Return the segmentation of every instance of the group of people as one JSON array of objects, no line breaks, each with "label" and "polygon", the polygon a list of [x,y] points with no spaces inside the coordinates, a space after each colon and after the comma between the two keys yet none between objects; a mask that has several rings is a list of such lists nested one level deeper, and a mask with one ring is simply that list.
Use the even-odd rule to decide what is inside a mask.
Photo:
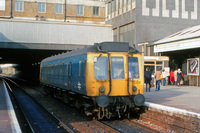
[{"label": "group of people", "polygon": [[173,86],[174,84],[180,86],[182,86],[180,85],[184,83],[182,83],[183,81],[183,74],[181,70],[182,69],[176,69],[174,72],[173,68],[170,73],[170,81]]},{"label": "group of people", "polygon": [[[157,68],[155,73],[154,75],[156,82],[156,91],[159,91],[160,89],[160,84],[162,79],[163,81],[163,86],[165,86],[166,82],[166,78],[167,76],[165,71],[163,68],[162,72],[158,69],[160,68]],[[176,85],[181,86],[182,82],[181,84],[183,78],[183,74],[180,69],[178,69],[175,71],[174,72],[172,68],[172,72],[171,70],[169,77],[170,75],[170,81],[173,86],[174,82],[175,82]],[[150,92],[151,85],[151,81],[152,79],[150,70],[147,66],[145,73],[144,71],[144,75],[146,86],[146,91],[149,90]]]}]

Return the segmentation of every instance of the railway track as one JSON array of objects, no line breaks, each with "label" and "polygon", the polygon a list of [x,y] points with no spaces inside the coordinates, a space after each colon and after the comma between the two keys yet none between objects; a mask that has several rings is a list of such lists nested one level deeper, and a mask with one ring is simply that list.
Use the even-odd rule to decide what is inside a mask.
[{"label": "railway track", "polygon": [[[23,86],[23,89],[36,100],[51,112],[54,114],[63,121],[64,124],[69,125],[74,132],[92,132],[96,133],[100,132],[113,133],[135,132],[150,133],[157,133],[160,131],[153,130],[145,126],[131,120],[125,120],[127,119],[121,120],[114,120],[98,121],[88,117],[82,114],[74,108],[66,105],[66,104],[59,100],[54,98],[48,97],[43,93],[39,87],[27,86],[22,83],[17,81],[20,85],[21,86]],[[55,125],[54,130],[58,128],[62,127],[62,123],[56,122],[59,123],[57,127]],[[49,100],[50,101],[52,102],[50,104]],[[67,132],[71,132],[69,131],[64,131]],[[74,118],[69,118],[72,117]]]},{"label": "railway track", "polygon": [[145,129],[145,130],[150,132],[153,133],[160,133],[160,131],[156,130],[144,125],[140,124],[134,120],[126,120],[126,122],[134,125],[141,128]]},{"label": "railway track", "polygon": [[70,127],[65,124],[59,119],[45,108],[45,107],[40,104],[29,95],[25,92],[13,81],[9,79],[4,79],[4,81],[14,96],[19,105],[22,112],[30,128],[33,133],[42,132],[46,133],[47,132],[56,132],[61,133],[66,132],[73,133],[76,131],[73,131],[72,127]]}]

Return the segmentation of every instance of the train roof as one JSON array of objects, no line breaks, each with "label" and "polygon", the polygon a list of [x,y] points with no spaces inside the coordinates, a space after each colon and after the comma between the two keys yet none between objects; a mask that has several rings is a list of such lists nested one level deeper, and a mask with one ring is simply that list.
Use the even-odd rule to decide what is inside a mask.
[{"label": "train roof", "polygon": [[129,48],[129,43],[123,42],[103,42],[101,43],[95,43],[94,45],[80,49],[79,49],[69,52],[64,53],[57,55],[46,58],[43,60],[41,61],[43,62],[47,62],[56,60],[61,59],[68,58],[66,57],[71,57],[79,55],[87,54],[89,52],[101,53],[104,52],[128,52],[131,48],[130,46]]}]

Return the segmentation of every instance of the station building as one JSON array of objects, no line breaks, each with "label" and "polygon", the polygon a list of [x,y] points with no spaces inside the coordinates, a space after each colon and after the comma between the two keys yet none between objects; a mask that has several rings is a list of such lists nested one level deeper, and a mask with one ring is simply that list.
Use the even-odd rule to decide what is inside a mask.
[{"label": "station building", "polygon": [[[176,56],[154,51],[154,43],[163,38],[177,32],[189,27],[197,25],[200,23],[200,2],[197,0],[189,0],[191,1],[183,0],[0,0],[0,18],[14,19],[27,20],[33,20],[38,22],[55,21],[70,23],[77,23],[84,24],[82,23],[93,24],[106,24],[111,25],[111,32],[106,32],[105,36],[109,36],[109,41],[114,40],[114,41],[127,42],[132,46],[136,47],[139,51],[143,53],[144,57],[144,67],[150,67],[153,74],[157,67],[165,68],[169,71],[174,65],[174,64],[178,64],[178,68],[182,66],[179,62],[174,63],[174,59]],[[86,40],[85,44],[89,44]]]},{"label": "station building", "polygon": [[105,1],[103,0],[0,0],[0,18],[24,19],[43,21],[59,21],[70,22],[91,23],[105,23]]},{"label": "station building", "polygon": [[200,55],[200,25],[195,26],[191,27],[190,27],[173,34],[162,39],[154,43],[154,52],[159,53],[162,55],[166,55],[169,56],[175,66],[171,66],[173,67],[177,66],[177,67],[181,68],[184,75],[184,84],[194,86],[200,86],[200,79],[199,74],[200,67],[199,63]]},{"label": "station building", "polygon": [[171,57],[166,54],[162,54],[159,52],[154,52],[154,42],[155,42],[165,37],[182,30],[189,27],[197,25],[200,23],[200,2],[197,0],[189,0],[191,1],[183,0],[106,0],[106,24],[112,24],[113,33],[113,37],[114,41],[123,41],[128,42],[132,45],[136,47],[140,52],[144,53],[144,67],[149,67],[153,73],[157,67],[167,68],[168,72],[173,65]]},{"label": "station building", "polygon": [[16,43],[20,44],[20,46],[31,47],[31,49],[62,49],[71,50],[84,47],[88,45],[92,45],[97,42],[108,41],[113,41],[111,25],[105,23],[105,0],[0,0],[0,43],[7,46],[7,43],[11,44]]}]

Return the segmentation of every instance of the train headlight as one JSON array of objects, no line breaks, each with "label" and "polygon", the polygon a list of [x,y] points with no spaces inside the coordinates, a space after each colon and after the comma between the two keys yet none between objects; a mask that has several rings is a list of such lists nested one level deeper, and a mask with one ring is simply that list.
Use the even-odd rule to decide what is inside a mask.
[{"label": "train headlight", "polygon": [[137,91],[137,87],[135,86],[133,86],[132,89],[134,92]]},{"label": "train headlight", "polygon": [[134,105],[141,106],[143,105],[145,101],[145,97],[141,94],[137,94],[137,95],[133,97],[133,102],[136,104]]},{"label": "train headlight", "polygon": [[105,90],[104,87],[100,87],[99,90],[100,93],[104,93]]},{"label": "train headlight", "polygon": [[108,106],[109,102],[109,100],[108,96],[104,95],[100,95],[102,96],[97,97],[96,101],[97,101],[98,106],[103,107],[104,107]]}]

